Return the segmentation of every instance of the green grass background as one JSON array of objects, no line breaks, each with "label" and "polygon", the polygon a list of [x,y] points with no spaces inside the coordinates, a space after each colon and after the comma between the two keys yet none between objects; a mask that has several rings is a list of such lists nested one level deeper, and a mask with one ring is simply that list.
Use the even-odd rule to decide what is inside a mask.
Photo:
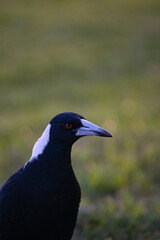
[{"label": "green grass background", "polygon": [[136,1],[118,0],[81,1],[65,0],[54,1],[18,0],[7,0],[0,3],[0,150],[0,183],[21,167],[30,157],[33,145],[53,116],[61,112],[70,111],[78,113],[112,133],[113,139],[108,139],[93,137],[87,137],[80,140],[74,145],[72,155],[73,165],[82,189],[82,200],[76,229],[72,240],[160,240],[160,4],[159,0]]}]

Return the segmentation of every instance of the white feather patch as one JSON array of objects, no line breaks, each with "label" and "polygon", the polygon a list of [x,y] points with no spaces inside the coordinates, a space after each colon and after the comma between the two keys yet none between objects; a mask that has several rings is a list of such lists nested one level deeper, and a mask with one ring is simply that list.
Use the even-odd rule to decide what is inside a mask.
[{"label": "white feather patch", "polygon": [[[35,158],[36,160],[38,156],[42,154],[46,147],[49,141],[50,136],[50,132],[51,124],[48,124],[46,128],[40,138],[38,139],[33,148],[31,157],[29,161],[30,162],[34,160]],[[25,165],[26,167],[27,162]]]}]

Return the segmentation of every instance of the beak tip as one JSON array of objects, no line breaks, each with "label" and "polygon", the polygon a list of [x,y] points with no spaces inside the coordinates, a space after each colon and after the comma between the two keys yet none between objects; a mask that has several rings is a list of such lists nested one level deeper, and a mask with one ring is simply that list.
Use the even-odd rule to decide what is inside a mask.
[{"label": "beak tip", "polygon": [[110,133],[108,137],[113,137]]},{"label": "beak tip", "polygon": [[106,133],[105,137],[113,137],[108,131],[107,134]]}]

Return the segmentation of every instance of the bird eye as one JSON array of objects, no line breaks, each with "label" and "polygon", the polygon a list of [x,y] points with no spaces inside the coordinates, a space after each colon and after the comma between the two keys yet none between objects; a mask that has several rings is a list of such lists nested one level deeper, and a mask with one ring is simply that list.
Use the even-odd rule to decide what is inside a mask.
[{"label": "bird eye", "polygon": [[67,123],[66,125],[65,123],[65,128],[67,129],[71,129],[72,128],[72,124],[71,123]]}]

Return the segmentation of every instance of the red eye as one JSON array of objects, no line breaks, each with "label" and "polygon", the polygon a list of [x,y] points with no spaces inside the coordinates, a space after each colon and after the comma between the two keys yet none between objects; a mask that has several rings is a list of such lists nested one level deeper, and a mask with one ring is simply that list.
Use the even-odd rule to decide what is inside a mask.
[{"label": "red eye", "polygon": [[72,124],[68,123],[65,125],[66,129],[71,129],[72,128]]}]

